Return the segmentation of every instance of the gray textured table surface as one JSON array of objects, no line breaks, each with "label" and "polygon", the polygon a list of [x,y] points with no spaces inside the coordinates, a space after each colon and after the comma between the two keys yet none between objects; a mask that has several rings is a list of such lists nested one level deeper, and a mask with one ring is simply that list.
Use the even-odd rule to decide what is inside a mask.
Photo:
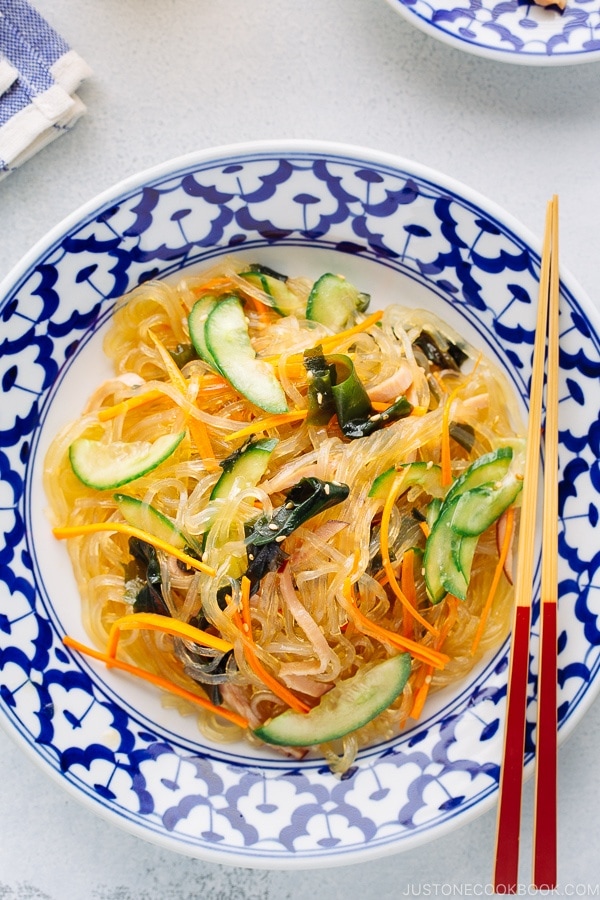
[{"label": "gray textured table surface", "polygon": [[[196,149],[263,138],[310,138],[349,142],[392,152],[438,169],[488,196],[540,235],[545,202],[554,191],[561,195],[562,259],[594,301],[600,303],[597,259],[600,248],[600,117],[599,64],[545,69],[505,65],[461,53],[414,30],[383,0],[251,0],[35,0],[38,8],[95,71],[80,92],[89,112],[73,129],[0,184],[0,276],[4,276],[29,248],[67,214],[120,179],[162,161]],[[10,737],[0,731],[0,897],[102,900],[216,898],[354,898],[398,896],[484,896],[490,891],[495,811],[416,851],[354,866],[298,873],[241,870],[193,860],[153,847],[109,825],[71,798],[19,751]],[[598,748],[600,744],[600,705],[596,702],[560,752],[560,895],[599,895],[600,873],[597,844],[600,831]],[[525,788],[521,894],[528,894],[532,793],[530,783]]]}]

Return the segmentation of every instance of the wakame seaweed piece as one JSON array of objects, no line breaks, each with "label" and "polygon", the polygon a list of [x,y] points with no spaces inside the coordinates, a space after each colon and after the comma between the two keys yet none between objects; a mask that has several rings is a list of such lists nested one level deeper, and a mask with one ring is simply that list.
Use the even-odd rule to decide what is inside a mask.
[{"label": "wakame seaweed piece", "polygon": [[448,355],[453,359],[459,369],[461,368],[463,364],[468,358],[468,354],[457,344],[453,342],[448,342],[448,346],[447,351]]},{"label": "wakame seaweed piece", "polygon": [[314,477],[302,478],[302,479],[285,494],[286,500],[284,504],[274,510],[271,517],[262,516],[256,521],[247,541],[248,545],[257,547],[274,542],[279,544],[298,527],[322,511],[344,501],[349,493],[348,485],[337,482],[328,482]]},{"label": "wakame seaweed piece", "polygon": [[443,369],[447,369],[460,370],[462,363],[466,360],[467,356],[458,345],[448,342],[447,348],[444,350],[430,332],[423,329],[413,343],[420,348],[431,363]]},{"label": "wakame seaweed piece", "polygon": [[325,357],[331,368],[332,390],[338,421],[343,432],[346,423],[355,420],[367,419],[373,412],[372,405],[365,388],[356,372],[353,362],[349,357],[343,354],[335,354]]},{"label": "wakame seaweed piece", "polygon": [[469,423],[458,423],[454,422],[450,424],[449,429],[450,437],[454,440],[469,453],[471,452],[475,442],[475,430]]},{"label": "wakame seaweed piece", "polygon": [[162,590],[162,580],[159,561],[155,548],[146,542],[132,536],[129,541],[129,550],[141,570],[141,576],[146,582],[139,591],[133,604],[133,613],[148,612],[162,615],[170,616],[170,612],[164,598]]},{"label": "wakame seaweed piece", "polygon": [[288,282],[288,276],[278,272],[267,266],[257,263],[251,263],[248,268],[250,272],[267,276],[283,282]]},{"label": "wakame seaweed piece", "polygon": [[178,343],[174,350],[168,351],[179,369],[181,369],[189,362],[200,359],[200,358],[195,348],[191,343],[187,344]]},{"label": "wakame seaweed piece", "polygon": [[275,572],[285,563],[289,556],[284,552],[279,543],[272,541],[271,543],[259,545],[249,545],[247,551],[249,563],[245,574],[250,582],[250,595],[254,594],[264,576],[270,572]]},{"label": "wakame seaweed piece", "polygon": [[332,366],[323,354],[321,345],[304,351],[303,361],[307,376],[308,389],[307,394],[308,414],[306,421],[308,425],[320,425],[327,424],[336,411],[335,401],[332,386]]},{"label": "wakame seaweed piece", "polygon": [[361,420],[357,419],[348,421],[342,426],[342,430],[345,436],[351,439],[355,439],[367,436],[382,428],[389,422],[404,418],[410,415],[413,409],[412,405],[405,396],[401,396],[391,405],[383,411],[379,413],[374,413],[367,418]]}]

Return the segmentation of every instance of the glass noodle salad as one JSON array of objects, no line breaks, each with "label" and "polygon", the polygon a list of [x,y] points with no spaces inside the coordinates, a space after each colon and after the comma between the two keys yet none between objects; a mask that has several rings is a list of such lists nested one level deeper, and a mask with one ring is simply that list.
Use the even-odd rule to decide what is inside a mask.
[{"label": "glass noodle salad", "polygon": [[44,464],[56,538],[66,541],[82,600],[83,622],[91,647],[66,636],[67,646],[151,681],[184,714],[196,711],[200,730],[212,742],[247,740],[299,758],[314,748],[337,774],[347,771],[361,746],[390,738],[420,716],[429,693],[460,680],[508,632],[512,599],[511,556],[523,478],[523,430],[515,400],[501,371],[431,313],[391,303],[382,311],[369,312],[369,296],[341,275],[326,272],[316,282],[235,258],[174,285],[150,280],[118,302],[104,345],[115,375],[96,389],[81,416],[55,438]]}]

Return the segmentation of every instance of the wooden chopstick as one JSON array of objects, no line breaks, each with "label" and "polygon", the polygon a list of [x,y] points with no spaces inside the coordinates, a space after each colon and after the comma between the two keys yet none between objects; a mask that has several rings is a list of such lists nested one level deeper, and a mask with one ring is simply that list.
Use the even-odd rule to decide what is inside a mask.
[{"label": "wooden chopstick", "polygon": [[554,889],[557,883],[557,637],[558,533],[558,403],[559,333],[558,200],[554,197],[551,259],[546,386],[544,508],[542,536],[542,557],[538,691],[534,836],[533,883],[536,888]]},{"label": "wooden chopstick", "polygon": [[[557,198],[553,197],[547,206],[541,266],[538,307],[534,345],[526,455],[518,549],[518,567],[515,585],[515,610],[508,682],[507,704],[497,821],[494,887],[496,893],[516,893],[518,880],[519,846],[529,662],[529,655],[538,487],[547,324],[550,299],[551,264],[554,241],[553,236],[557,222]],[[548,835],[543,828],[537,831],[540,842],[547,840]],[[556,468],[550,473],[547,464],[544,472],[556,483]],[[549,374],[557,375],[557,365]],[[553,268],[557,271],[557,257]],[[550,636],[546,642],[550,648]]]}]

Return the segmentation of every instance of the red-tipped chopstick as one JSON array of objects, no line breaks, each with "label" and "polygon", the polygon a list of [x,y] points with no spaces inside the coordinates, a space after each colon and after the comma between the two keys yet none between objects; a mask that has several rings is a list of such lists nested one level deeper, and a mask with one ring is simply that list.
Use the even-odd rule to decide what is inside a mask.
[{"label": "red-tipped chopstick", "polygon": [[557,654],[558,510],[557,476],[558,470],[558,402],[559,332],[558,201],[555,197],[553,211],[546,386],[544,509],[542,537],[542,558],[537,728],[533,873],[533,885],[539,889],[554,889],[557,884]]},{"label": "red-tipped chopstick", "polygon": [[[515,586],[515,611],[508,681],[507,705],[497,822],[494,885],[496,893],[517,893],[521,811],[529,658],[538,485],[547,324],[551,290],[551,264],[557,220],[557,198],[553,197],[547,207],[532,372],[526,458],[518,549],[518,568]],[[536,837],[540,842],[540,858],[546,851],[541,849],[542,842],[547,843],[550,829],[537,828]],[[546,460],[545,481],[552,480],[556,491],[557,467],[550,471]],[[545,643],[552,649],[552,618],[549,612]],[[549,380],[558,376],[558,365],[549,370]],[[554,256],[554,273],[558,272],[556,256]],[[542,774],[545,784],[552,774]],[[556,741],[556,715],[555,711],[554,741]],[[543,729],[546,735],[548,716]],[[557,855],[555,845],[552,856]],[[556,576],[554,594],[556,598]],[[556,644],[552,652],[556,655]]]}]

